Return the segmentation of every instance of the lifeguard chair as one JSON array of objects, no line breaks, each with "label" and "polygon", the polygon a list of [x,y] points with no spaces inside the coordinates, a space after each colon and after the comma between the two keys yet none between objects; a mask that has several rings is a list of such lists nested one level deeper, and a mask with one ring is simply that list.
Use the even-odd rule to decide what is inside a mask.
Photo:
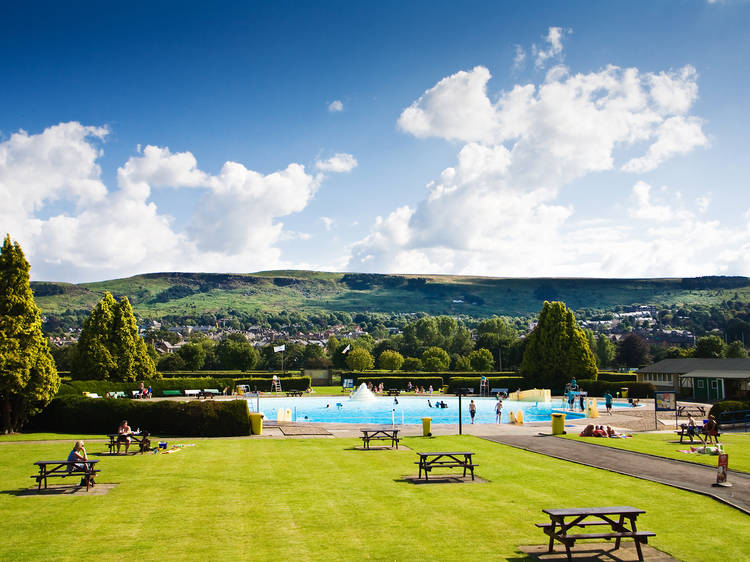
[{"label": "lifeguard chair", "polygon": [[480,396],[488,396],[489,394],[489,384],[486,376],[481,376],[480,381]]},{"label": "lifeguard chair", "polygon": [[273,375],[272,380],[272,390],[275,392],[282,392],[282,389],[280,381],[277,375]]}]

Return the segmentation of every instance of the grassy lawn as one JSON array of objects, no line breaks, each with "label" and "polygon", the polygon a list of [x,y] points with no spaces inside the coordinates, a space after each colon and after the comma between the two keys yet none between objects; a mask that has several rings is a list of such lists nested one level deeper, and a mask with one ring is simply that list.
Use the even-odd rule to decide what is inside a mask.
[{"label": "grassy lawn", "polygon": [[[0,443],[0,469],[3,485],[0,497],[0,559],[192,559],[396,560],[521,559],[518,544],[546,544],[545,535],[532,524],[544,520],[541,508],[632,505],[648,510],[639,520],[639,528],[657,533],[651,544],[682,560],[711,561],[750,559],[750,517],[712,500],[669,487],[545,457],[468,436],[405,439],[402,443],[415,450],[475,450],[478,474],[486,483],[415,485],[402,480],[403,475],[416,475],[415,454],[407,449],[355,451],[356,439],[179,439],[196,445],[171,455],[100,456],[98,484],[118,483],[107,495],[23,496],[16,493],[30,486],[34,461],[66,457],[72,443]],[[685,530],[700,522],[700,540],[685,540]],[[105,450],[103,443],[89,446],[92,456]]]},{"label": "grassy lawn", "polygon": [[0,442],[35,441],[59,440],[75,442],[74,441],[79,439],[88,440],[93,439],[108,440],[107,436],[102,434],[92,434],[88,435],[52,433],[16,433],[18,434],[4,435],[6,434],[0,435]]},{"label": "grassy lawn", "polygon": [[[581,441],[669,458],[713,466],[717,465],[718,456],[697,454],[688,454],[680,452],[680,450],[689,450],[691,445],[687,442],[680,444],[678,435],[674,433],[636,433],[633,438],[623,439],[587,438],[569,434],[561,437],[567,439]],[[723,433],[719,438],[729,456],[729,465],[731,469],[750,473],[750,433]],[[702,446],[697,440],[693,447]]]}]

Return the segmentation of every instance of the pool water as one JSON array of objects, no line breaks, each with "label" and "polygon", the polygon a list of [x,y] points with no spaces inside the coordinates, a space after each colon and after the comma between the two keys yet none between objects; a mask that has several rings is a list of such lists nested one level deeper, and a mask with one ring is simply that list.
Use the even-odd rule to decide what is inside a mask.
[{"label": "pool water", "polygon": [[[458,397],[436,396],[429,397],[380,397],[371,401],[350,400],[348,396],[336,397],[337,396],[291,398],[271,397],[248,398],[248,405],[251,411],[260,410],[268,420],[276,421],[278,408],[292,410],[292,421],[326,422],[333,423],[351,423],[404,424],[420,424],[423,417],[431,417],[433,424],[458,424]],[[556,412],[565,413],[568,418],[584,418],[583,412],[570,412],[565,410],[563,401],[558,399],[548,403],[525,402],[510,400],[503,400],[502,423],[509,423],[509,411],[523,410],[523,417],[526,422],[550,420],[550,414]],[[476,423],[496,423],[495,406],[496,398],[472,398],[477,406]],[[462,423],[470,423],[469,405],[471,398],[462,398]],[[447,408],[428,407],[428,399],[433,405],[438,401],[445,401]]]}]

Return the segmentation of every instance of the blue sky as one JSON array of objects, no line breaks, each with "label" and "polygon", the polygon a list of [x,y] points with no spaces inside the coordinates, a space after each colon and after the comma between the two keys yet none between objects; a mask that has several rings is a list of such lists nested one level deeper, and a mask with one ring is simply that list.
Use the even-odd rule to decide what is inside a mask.
[{"label": "blue sky", "polygon": [[246,2],[229,3],[155,2],[113,6],[90,2],[4,4],[0,12],[0,228],[23,245],[36,280],[91,281],[156,271],[252,271],[285,268],[392,273],[433,273],[503,276],[655,277],[750,273],[750,194],[746,144],[750,3],[743,1],[670,1],[618,2]]}]

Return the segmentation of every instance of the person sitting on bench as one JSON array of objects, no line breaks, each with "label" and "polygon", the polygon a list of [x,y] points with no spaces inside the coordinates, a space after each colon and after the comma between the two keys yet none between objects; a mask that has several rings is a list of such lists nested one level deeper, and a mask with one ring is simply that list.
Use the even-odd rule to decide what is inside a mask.
[{"label": "person sitting on bench", "polygon": [[[78,440],[75,444],[67,459],[69,462],[82,461],[88,461],[87,453],[84,446],[84,442],[82,440]],[[76,463],[77,464],[70,465],[67,470],[71,471],[76,470],[85,471],[87,467],[86,463]],[[93,487],[95,483],[93,479],[86,475],[81,479],[80,486],[85,486],[89,485]]]},{"label": "person sitting on bench", "polygon": [[125,454],[127,455],[131,439],[130,434],[131,436],[132,431],[128,424],[127,420],[123,420],[117,431],[118,435],[117,440],[117,454],[121,453],[120,452],[121,443],[125,443]]}]

